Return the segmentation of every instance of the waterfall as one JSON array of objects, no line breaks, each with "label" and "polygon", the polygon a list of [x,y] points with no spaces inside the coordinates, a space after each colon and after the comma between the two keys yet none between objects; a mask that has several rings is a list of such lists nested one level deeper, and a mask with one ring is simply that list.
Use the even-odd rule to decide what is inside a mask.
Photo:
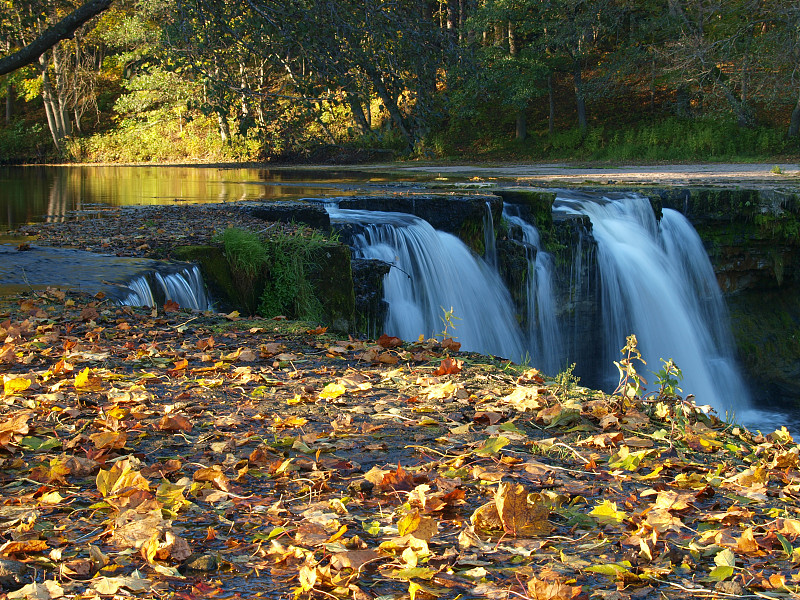
[{"label": "waterfall", "polygon": [[155,271],[142,275],[137,276],[125,285],[130,292],[120,300],[120,304],[135,306],[147,306],[151,307],[169,300],[177,303],[180,307],[198,310],[207,310],[211,309],[211,303],[206,293],[204,284],[200,270],[195,264],[166,272]]},{"label": "waterfall", "polygon": [[528,259],[528,271],[525,279],[527,304],[526,308],[527,336],[529,351],[536,366],[548,374],[555,374],[565,366],[564,347],[561,329],[558,322],[556,302],[553,287],[555,266],[553,255],[545,251],[542,246],[539,233],[535,226],[522,219],[518,206],[506,204],[503,210],[503,217],[510,223],[520,228]]},{"label": "waterfall", "polygon": [[555,212],[587,215],[592,222],[592,232],[597,245],[597,258],[600,277],[603,341],[606,363],[616,360],[628,334],[636,333],[647,368],[643,373],[649,381],[651,371],[659,371],[662,359],[672,358],[683,373],[682,390],[695,395],[698,405],[710,404],[722,414],[727,410],[740,410],[748,405],[746,387],[738,374],[724,305],[710,262],[697,234],[682,214],[666,208],[661,223],[657,221],[647,198],[634,195],[597,200],[576,194],[571,196],[565,194],[558,197],[554,205]]},{"label": "waterfall", "polygon": [[454,334],[464,350],[495,354],[517,360],[529,354],[533,365],[552,375],[573,361],[589,365],[585,383],[613,390],[618,376],[613,364],[628,335],[635,334],[647,365],[639,369],[654,391],[653,373],[661,369],[661,360],[673,359],[683,373],[683,394],[694,394],[698,405],[710,405],[722,414],[727,411],[746,412],[749,397],[736,365],[726,309],[708,258],[697,233],[682,214],[666,208],[659,222],[646,198],[636,195],[619,195],[608,199],[574,192],[560,192],[553,206],[554,218],[589,217],[592,237],[575,229],[572,264],[556,267],[554,257],[543,248],[537,228],[523,219],[517,206],[504,206],[504,219],[521,232],[529,263],[525,281],[526,305],[520,308],[524,331],[520,326],[508,291],[491,262],[493,244],[486,240],[486,260],[481,260],[453,235],[432,229],[429,223],[409,214],[348,210],[328,205],[331,221],[351,233],[355,256],[381,260],[393,266],[384,280],[384,298],[389,306],[385,332],[409,340],[443,332],[443,311],[452,307],[457,319]]},{"label": "waterfall", "polygon": [[520,360],[524,353],[524,345],[509,294],[495,270],[474,254],[456,236],[436,230],[426,221],[408,214],[339,209],[328,205],[332,223],[358,225],[353,241],[354,251],[361,257],[381,260],[393,266],[384,279],[384,297],[389,306],[385,329],[386,333],[408,340],[416,340],[420,335],[428,337],[444,332],[443,311],[453,309],[455,329],[447,333],[462,344],[462,350],[477,351]]}]

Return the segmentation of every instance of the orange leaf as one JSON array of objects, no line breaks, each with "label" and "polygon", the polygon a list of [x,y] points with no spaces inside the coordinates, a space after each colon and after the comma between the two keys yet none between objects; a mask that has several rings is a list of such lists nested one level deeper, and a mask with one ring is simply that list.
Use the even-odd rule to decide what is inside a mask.
[{"label": "orange leaf", "polygon": [[167,374],[168,373],[173,376],[176,376],[180,374],[185,371],[188,366],[188,360],[184,359],[180,359],[182,360],[175,361],[173,368],[167,370]]},{"label": "orange leaf", "polygon": [[164,313],[174,312],[178,312],[180,310],[180,306],[178,303],[171,300],[167,300],[164,304]]},{"label": "orange leaf", "polygon": [[463,361],[455,359],[449,358],[445,358],[440,364],[438,368],[434,371],[434,375],[439,376],[449,374],[455,374],[459,373],[462,369],[463,365]]},{"label": "orange leaf", "polygon": [[192,424],[187,417],[180,415],[165,415],[160,420],[158,424],[158,429],[165,431],[181,431],[190,432],[192,429]]}]

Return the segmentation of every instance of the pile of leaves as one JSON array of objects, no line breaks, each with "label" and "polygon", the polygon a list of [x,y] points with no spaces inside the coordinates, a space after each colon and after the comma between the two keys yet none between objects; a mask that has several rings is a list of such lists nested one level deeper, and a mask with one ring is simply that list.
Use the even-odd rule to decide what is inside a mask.
[{"label": "pile of leaves", "polygon": [[157,258],[169,258],[174,247],[211,244],[218,233],[232,227],[263,233],[292,233],[298,229],[297,224],[269,222],[251,216],[235,204],[186,204],[100,208],[93,212],[79,211],[72,213],[67,221],[29,224],[20,227],[16,234],[36,237],[38,243],[52,246],[76,248],[82,250],[128,257]]},{"label": "pile of leaves", "polygon": [[730,597],[791,598],[800,595],[799,448],[785,429],[765,436],[722,422],[663,389],[644,399],[629,393],[610,395],[578,387],[568,376],[549,382],[538,371],[462,352],[451,338],[407,343],[384,335],[376,341],[335,338],[323,330],[281,320],[247,321],[235,315],[191,314],[172,304],[157,310],[113,306],[102,300],[50,290],[37,296],[6,298],[0,308],[0,366],[3,383],[0,407],[0,576],[1,598],[354,598],[526,598],[535,600]]}]

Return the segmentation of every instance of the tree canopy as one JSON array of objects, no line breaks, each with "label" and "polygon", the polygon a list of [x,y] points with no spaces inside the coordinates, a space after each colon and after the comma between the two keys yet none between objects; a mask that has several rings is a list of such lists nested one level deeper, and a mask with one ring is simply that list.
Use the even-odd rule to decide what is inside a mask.
[{"label": "tree canopy", "polygon": [[[637,136],[685,138],[685,128],[709,123],[730,138],[763,128],[770,133],[756,135],[761,153],[791,151],[800,132],[800,6],[774,0],[384,0],[373,2],[318,0],[137,0],[60,2],[5,2],[0,37],[0,93],[6,97],[6,128],[17,118],[47,122],[56,151],[84,160],[115,135],[118,148],[130,147],[130,131],[155,125],[179,139],[213,130],[220,145],[243,158],[285,156],[349,144],[417,152],[446,152],[448,144],[467,149],[483,139],[534,139],[528,147],[548,148],[631,144]],[[710,154],[723,152],[726,143],[698,142]],[[575,131],[566,143],[558,135]]]}]

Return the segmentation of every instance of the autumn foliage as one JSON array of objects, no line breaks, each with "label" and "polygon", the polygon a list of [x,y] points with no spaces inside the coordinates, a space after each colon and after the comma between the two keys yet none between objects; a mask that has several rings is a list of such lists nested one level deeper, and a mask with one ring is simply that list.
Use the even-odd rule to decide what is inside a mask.
[{"label": "autumn foliage", "polygon": [[2,387],[0,421],[2,598],[112,597],[167,598],[454,598],[460,596],[546,600],[590,598],[795,597],[800,583],[800,448],[785,429],[763,436],[723,422],[679,398],[650,400],[558,385],[540,372],[457,351],[436,339],[408,343],[386,336],[376,342],[332,337],[325,331],[278,321],[245,321],[234,315],[193,315],[171,306],[166,310],[134,309],[51,290],[37,296],[6,300],[0,313]]}]

